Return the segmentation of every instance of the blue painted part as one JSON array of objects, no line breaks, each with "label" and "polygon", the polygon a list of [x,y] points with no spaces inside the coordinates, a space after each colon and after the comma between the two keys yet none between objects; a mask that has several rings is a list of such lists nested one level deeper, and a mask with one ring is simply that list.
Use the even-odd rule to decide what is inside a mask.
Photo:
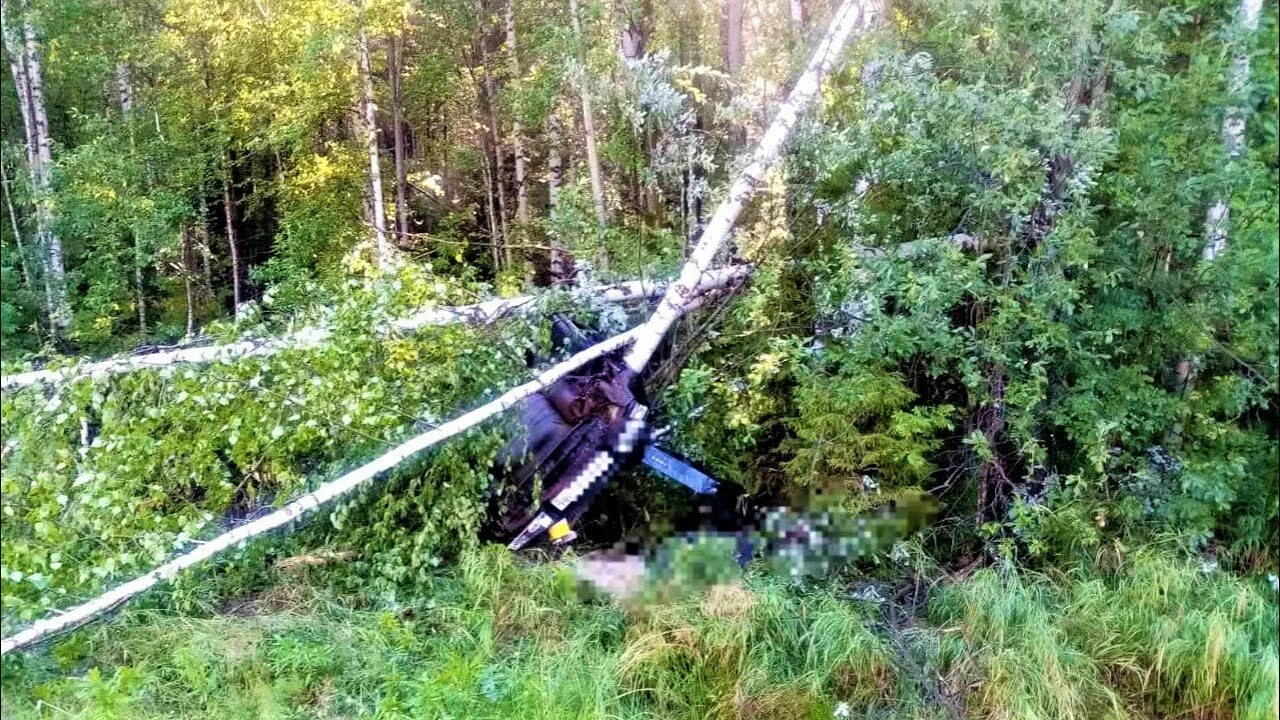
[{"label": "blue painted part", "polygon": [[643,463],[652,469],[670,479],[690,489],[697,494],[714,494],[718,487],[714,479],[679,459],[653,445],[647,445],[643,457]]}]

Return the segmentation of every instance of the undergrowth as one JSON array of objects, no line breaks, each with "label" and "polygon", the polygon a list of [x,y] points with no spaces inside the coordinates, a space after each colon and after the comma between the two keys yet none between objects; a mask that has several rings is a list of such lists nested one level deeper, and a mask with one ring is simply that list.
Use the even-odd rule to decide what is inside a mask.
[{"label": "undergrowth", "polygon": [[41,651],[5,658],[3,681],[4,718],[558,718],[1135,718],[1180,717],[1253,719],[1277,716],[1276,597],[1269,587],[1165,556],[1146,552],[1052,576],[986,568],[965,579],[940,578],[919,613],[898,613],[896,603],[859,600],[839,581],[805,586],[751,568],[742,581],[719,584],[681,597],[626,610],[583,591],[564,562],[527,566],[496,547],[466,554],[455,568],[431,577],[399,603],[325,590],[325,569],[287,578],[200,619],[158,610],[127,610],[111,621],[73,633]]}]

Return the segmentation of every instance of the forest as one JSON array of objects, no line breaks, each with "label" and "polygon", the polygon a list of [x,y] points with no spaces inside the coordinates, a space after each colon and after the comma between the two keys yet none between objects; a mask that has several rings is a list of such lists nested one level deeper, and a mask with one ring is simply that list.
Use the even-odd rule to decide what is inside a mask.
[{"label": "forest", "polygon": [[356,718],[1151,720],[1263,720],[1280,716],[1280,43],[1276,3],[1246,0],[1,0],[6,70],[0,70],[0,708],[3,719]]}]

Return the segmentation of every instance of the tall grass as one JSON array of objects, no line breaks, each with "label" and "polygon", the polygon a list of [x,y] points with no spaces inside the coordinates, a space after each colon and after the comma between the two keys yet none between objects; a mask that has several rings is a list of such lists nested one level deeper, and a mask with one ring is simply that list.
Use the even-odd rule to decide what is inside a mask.
[{"label": "tall grass", "polygon": [[169,719],[376,718],[668,719],[771,718],[827,720],[845,703],[850,717],[1016,719],[1166,718],[1271,718],[1277,716],[1276,601],[1271,588],[1159,554],[1140,553],[1109,569],[1085,568],[1056,576],[986,570],[934,590],[925,616],[912,618],[852,598],[838,583],[803,587],[762,572],[627,610],[582,593],[565,563],[522,564],[499,548],[465,554],[457,566],[416,587],[399,605],[359,596],[338,596],[306,581],[282,584],[209,617],[194,618],[153,610],[135,610],[68,636],[50,648],[3,661],[3,718]]},{"label": "tall grass", "polygon": [[1277,610],[1275,592],[1260,583],[1247,581],[1193,563],[1148,551],[1136,553],[1112,569],[1081,568],[1061,578],[986,570],[941,592],[930,613],[945,637],[942,654],[953,688],[977,682],[969,696],[968,715],[979,718],[1063,719],[1177,717],[1261,720],[1280,717],[1277,666]]}]

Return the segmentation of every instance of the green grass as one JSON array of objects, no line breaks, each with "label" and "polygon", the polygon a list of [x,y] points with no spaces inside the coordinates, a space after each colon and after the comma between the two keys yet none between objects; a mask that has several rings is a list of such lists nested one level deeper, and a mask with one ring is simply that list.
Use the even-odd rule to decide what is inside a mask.
[{"label": "green grass", "polygon": [[522,566],[502,550],[475,552],[415,592],[413,602],[391,605],[355,596],[337,596],[314,582],[292,581],[227,606],[222,614],[197,619],[154,610],[132,610],[31,653],[5,658],[3,682],[3,718],[495,718],[745,718],[828,719],[841,702],[858,718],[1251,718],[1276,717],[1276,600],[1269,587],[1223,574],[1203,575],[1190,563],[1140,554],[1109,570],[1085,569],[1055,577],[985,571],[933,590],[924,616],[889,622],[883,608],[854,600],[837,584],[801,588],[774,576],[751,573],[744,583],[716,585],[629,610],[583,595],[563,564]]}]

